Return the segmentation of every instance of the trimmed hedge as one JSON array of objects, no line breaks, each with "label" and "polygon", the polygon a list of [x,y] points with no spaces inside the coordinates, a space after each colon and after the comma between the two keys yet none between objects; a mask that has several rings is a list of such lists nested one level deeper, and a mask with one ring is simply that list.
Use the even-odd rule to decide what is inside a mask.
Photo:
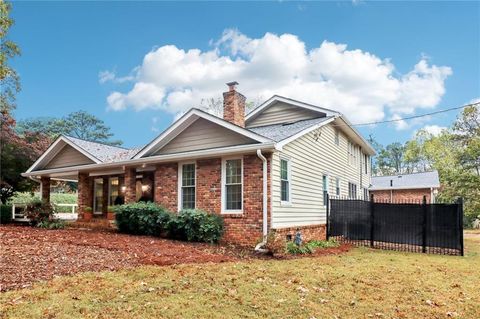
[{"label": "trimmed hedge", "polygon": [[0,224],[6,224],[11,222],[12,216],[12,206],[10,205],[6,205],[0,204]]},{"label": "trimmed hedge", "polygon": [[170,235],[174,238],[182,240],[213,243],[219,241],[223,235],[224,227],[223,218],[218,215],[210,214],[201,210],[190,209],[188,210],[183,210],[173,217],[169,226]]},{"label": "trimmed hedge", "polygon": [[121,205],[114,208],[117,227],[121,232],[139,235],[146,235],[159,236],[167,232],[169,223],[171,219],[171,213],[162,207],[150,202],[139,202],[137,203],[133,203]]},{"label": "trimmed hedge", "polygon": [[162,207],[150,202],[140,202],[115,206],[115,218],[118,229],[122,232],[137,235],[147,235],[168,237],[181,240],[213,243],[219,241],[223,233],[224,226],[223,220],[220,216],[211,214],[201,210],[184,210],[174,215]]}]

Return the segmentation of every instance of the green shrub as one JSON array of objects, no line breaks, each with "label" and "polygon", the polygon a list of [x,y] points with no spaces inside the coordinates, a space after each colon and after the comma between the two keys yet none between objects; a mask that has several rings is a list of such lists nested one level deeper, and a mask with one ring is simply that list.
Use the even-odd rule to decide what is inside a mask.
[{"label": "green shrub", "polygon": [[166,233],[172,215],[164,208],[153,203],[137,202],[139,203],[133,203],[116,206],[114,210],[117,227],[121,232],[139,235],[146,235],[159,236]]},{"label": "green shrub", "polygon": [[55,208],[50,203],[44,202],[36,199],[28,203],[25,207],[24,214],[25,212],[25,217],[29,219],[31,225],[36,226],[42,222],[47,222],[52,220],[55,212]]},{"label": "green shrub", "polygon": [[66,224],[64,221],[56,219],[57,220],[46,220],[39,222],[36,226],[40,228],[49,229],[61,229],[65,228]]},{"label": "green shrub", "polygon": [[316,240],[308,242],[299,246],[294,243],[293,241],[287,242],[286,248],[286,251],[291,254],[310,254],[314,253],[316,249],[320,248],[322,249],[327,248],[338,247],[339,243],[332,239],[331,240],[325,241],[318,241]]},{"label": "green shrub", "polygon": [[12,206],[10,205],[4,205],[0,204],[0,224],[6,224],[10,222],[11,222],[12,214]]},{"label": "green shrub", "polygon": [[207,213],[206,211],[191,209],[189,210],[183,210],[173,217],[169,225],[169,230],[170,236],[177,239],[190,241],[203,242],[210,242],[208,243],[218,242],[223,234],[224,228],[223,220],[221,216]]}]

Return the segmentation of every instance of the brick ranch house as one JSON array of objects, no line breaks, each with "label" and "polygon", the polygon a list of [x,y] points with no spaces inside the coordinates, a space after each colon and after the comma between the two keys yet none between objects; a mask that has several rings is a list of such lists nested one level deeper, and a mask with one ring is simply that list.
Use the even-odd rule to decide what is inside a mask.
[{"label": "brick ranch house", "polygon": [[371,178],[370,156],[374,154],[373,149],[339,112],[278,96],[273,96],[245,116],[245,97],[236,90],[236,82],[228,83],[229,90],[223,94],[224,102],[223,119],[197,109],[192,108],[157,137],[140,149],[125,149],[82,140],[66,136],[59,137],[33,165],[22,175],[40,181],[43,200],[49,200],[50,180],[78,181],[78,213],[81,221],[85,207],[92,207],[95,218],[106,218],[107,206],[144,200],[155,202],[173,211],[189,208],[197,208],[223,216],[225,223],[224,241],[242,245],[252,246],[265,240],[271,230],[279,239],[294,234],[298,228],[305,240],[325,239],[326,210],[325,193],[354,198],[367,197]]},{"label": "brick ranch house", "polygon": [[437,171],[426,172],[409,174],[404,174],[388,176],[376,176],[372,177],[372,184],[369,190],[376,200],[386,202],[402,202],[406,201],[421,202],[424,196],[426,197],[427,203],[435,203],[436,196],[440,187],[439,176]]}]

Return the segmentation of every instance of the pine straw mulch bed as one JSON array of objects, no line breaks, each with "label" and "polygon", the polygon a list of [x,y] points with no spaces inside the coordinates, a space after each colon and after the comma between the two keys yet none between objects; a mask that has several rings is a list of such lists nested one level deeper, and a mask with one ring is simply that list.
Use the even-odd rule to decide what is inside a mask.
[{"label": "pine straw mulch bed", "polygon": [[[167,265],[187,263],[225,262],[256,258],[267,258],[286,259],[297,258],[301,256],[268,256],[255,254],[251,251],[231,246],[196,243],[190,243],[145,236],[135,236],[108,231],[77,229],[69,228],[61,230],[48,230],[24,226],[0,225],[0,291],[29,287],[36,281],[47,280],[56,276],[67,275],[87,271],[115,270],[135,267],[141,265]],[[351,246],[341,245],[340,247],[323,250],[317,250],[312,256],[343,253],[349,250]]]}]

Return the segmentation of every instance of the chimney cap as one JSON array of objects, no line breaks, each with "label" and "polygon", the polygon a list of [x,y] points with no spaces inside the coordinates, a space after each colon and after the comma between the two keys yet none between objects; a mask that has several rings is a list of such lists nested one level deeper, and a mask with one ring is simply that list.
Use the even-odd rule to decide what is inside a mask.
[{"label": "chimney cap", "polygon": [[236,87],[239,83],[237,81],[234,81],[226,83],[229,88],[230,91],[234,91],[236,88]]}]

